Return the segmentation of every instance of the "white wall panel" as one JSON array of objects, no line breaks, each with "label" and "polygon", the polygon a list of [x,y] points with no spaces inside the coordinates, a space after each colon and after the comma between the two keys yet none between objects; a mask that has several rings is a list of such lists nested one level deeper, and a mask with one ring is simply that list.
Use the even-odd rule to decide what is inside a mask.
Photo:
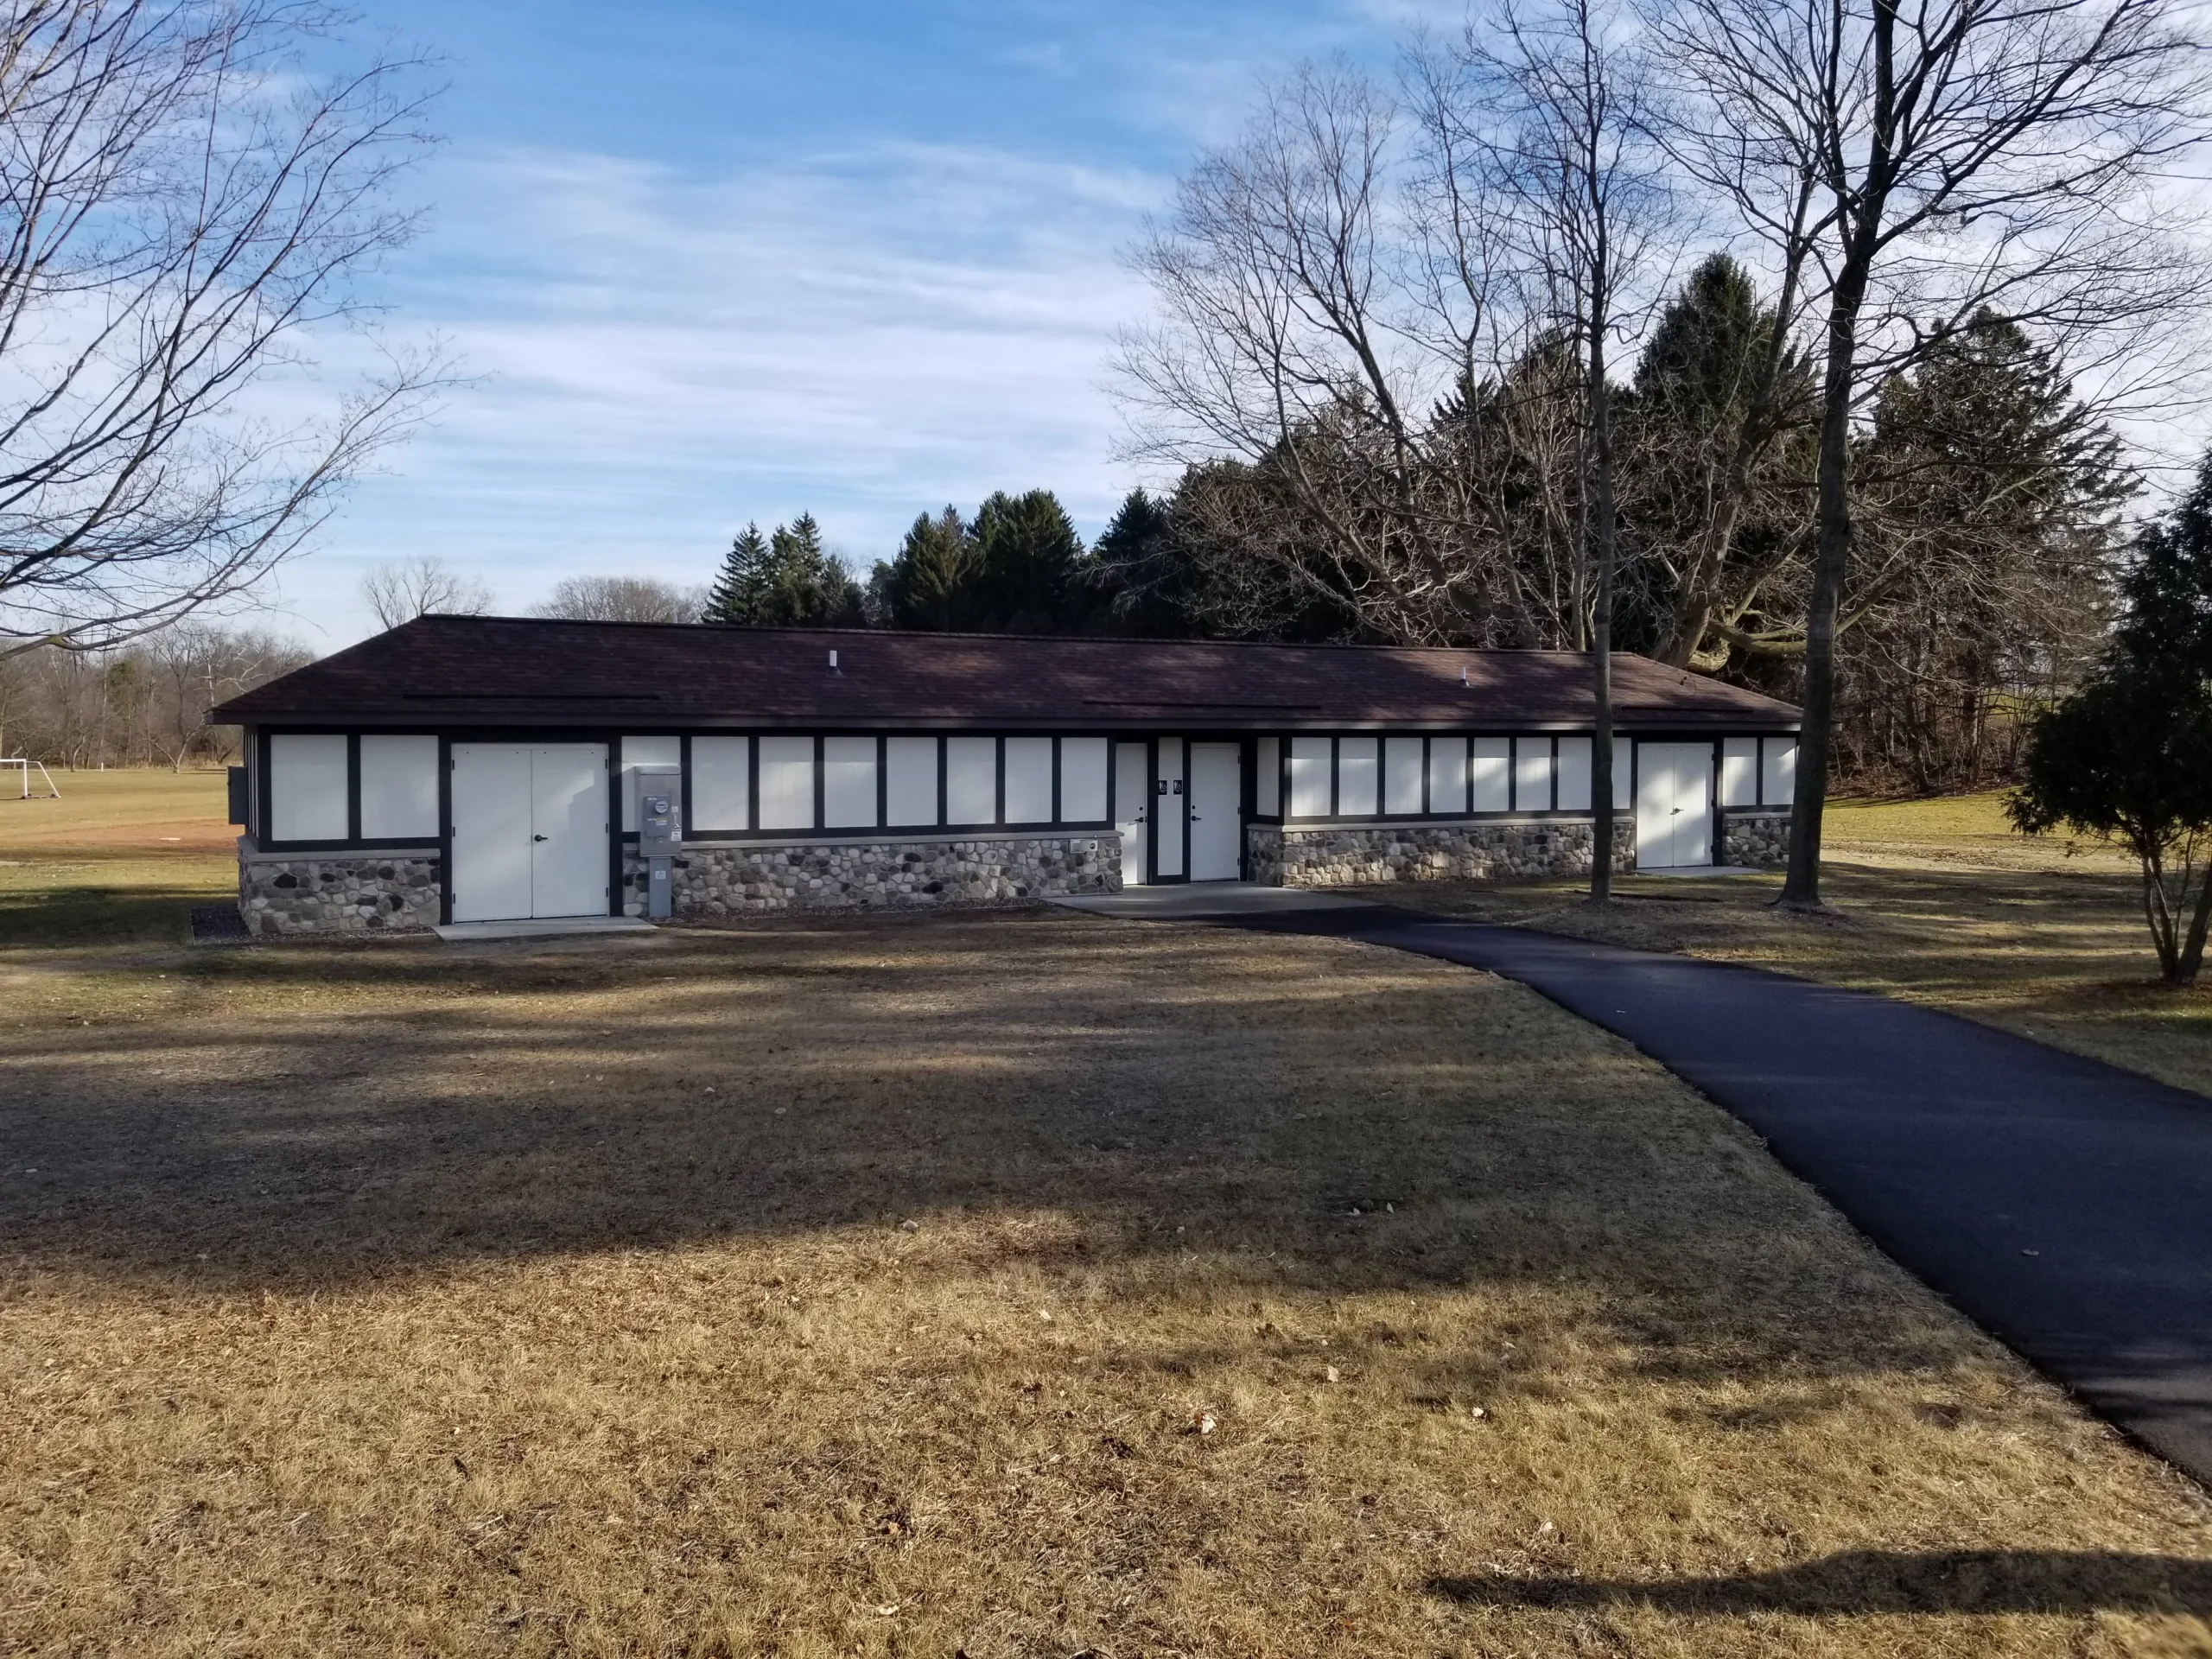
[{"label": "white wall panel", "polygon": [[1477,812],[1503,812],[1510,809],[1510,741],[1502,737],[1477,737],[1470,741],[1470,764],[1471,810]]},{"label": "white wall panel", "polygon": [[1060,818],[1065,823],[1105,822],[1108,812],[1107,774],[1109,745],[1103,737],[1069,737],[1060,740]]},{"label": "white wall panel", "polygon": [[1592,740],[1587,737],[1563,736],[1557,741],[1556,806],[1559,810],[1588,810],[1592,805]]},{"label": "white wall panel", "polygon": [[759,803],[759,827],[762,830],[814,829],[814,738],[765,734],[758,739]]},{"label": "white wall panel", "polygon": [[837,829],[874,828],[877,823],[877,741],[873,737],[842,736],[823,740],[823,827]]},{"label": "white wall panel", "polygon": [[1459,814],[1467,810],[1467,741],[1459,737],[1436,737],[1429,740],[1427,761],[1429,810],[1433,813]]},{"label": "white wall panel", "polygon": [[1550,810],[1552,772],[1551,740],[1548,738],[1517,738],[1514,740],[1514,810],[1524,812]]},{"label": "white wall panel", "polygon": [[946,741],[947,823],[953,824],[980,824],[997,822],[997,739],[989,738],[952,737]]},{"label": "white wall panel", "polygon": [[1723,740],[1721,769],[1719,787],[1719,804],[1723,806],[1750,806],[1758,804],[1758,740],[1752,738],[1727,738]]},{"label": "white wall panel", "polygon": [[1373,815],[1379,810],[1379,743],[1374,736],[1339,738],[1338,751],[1338,811],[1341,816]]},{"label": "white wall panel", "polygon": [[1423,811],[1423,742],[1420,737],[1393,736],[1384,740],[1383,812],[1395,816],[1416,815]]},{"label": "white wall panel", "polygon": [[270,836],[277,841],[343,841],[349,836],[347,739],[343,735],[281,734],[270,738]]},{"label": "white wall panel", "polygon": [[440,835],[437,768],[439,743],[435,735],[364,734],[359,741],[361,833],[365,840],[432,838]]},{"label": "white wall panel", "polygon": [[1050,823],[1053,818],[1052,786],[1052,741],[1047,737],[1009,737],[1004,740],[1004,822],[1009,824]]},{"label": "white wall panel", "polygon": [[938,822],[938,740],[934,737],[893,736],[887,740],[886,758],[887,821],[890,825],[912,827],[935,826]]},{"label": "white wall panel", "polygon": [[703,834],[742,832],[748,827],[750,738],[742,736],[698,736],[691,739],[690,785],[691,819],[695,830]]},{"label": "white wall panel", "polygon": [[632,832],[637,829],[635,787],[631,773],[639,764],[680,766],[683,747],[679,737],[671,736],[625,736],[620,742],[620,773],[616,781],[622,805],[623,830]]},{"label": "white wall panel", "polygon": [[1259,817],[1272,817],[1280,812],[1281,788],[1281,739],[1272,736],[1258,738],[1256,744],[1255,812]]},{"label": "white wall panel", "polygon": [[1793,738],[1769,738],[1762,740],[1763,759],[1761,786],[1761,804],[1770,806],[1784,806],[1792,804],[1797,744]]},{"label": "white wall panel", "polygon": [[1332,741],[1326,737],[1300,736],[1292,738],[1290,815],[1298,817],[1326,817],[1331,810],[1331,786]]}]

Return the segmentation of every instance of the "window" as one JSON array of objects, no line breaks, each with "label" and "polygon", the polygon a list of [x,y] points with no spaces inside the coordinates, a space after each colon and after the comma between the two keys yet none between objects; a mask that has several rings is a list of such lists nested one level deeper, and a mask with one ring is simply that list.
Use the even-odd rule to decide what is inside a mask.
[{"label": "window", "polygon": [[826,829],[874,828],[877,823],[877,740],[873,737],[827,737],[823,741],[823,824]]},{"label": "window", "polygon": [[1552,810],[1552,745],[1549,738],[1518,738],[1514,741],[1514,810],[1524,812]]},{"label": "window", "polygon": [[437,767],[439,744],[435,735],[365,734],[359,739],[360,833],[365,841],[430,839],[440,834]]},{"label": "window", "polygon": [[934,737],[893,736],[887,741],[887,804],[889,824],[912,827],[935,826],[938,822],[938,740]]},{"label": "window", "polygon": [[955,737],[946,740],[947,822],[953,824],[985,824],[997,822],[997,740],[991,738]]},{"label": "window", "polygon": [[1478,737],[1470,741],[1471,810],[1477,812],[1503,812],[1510,810],[1510,741],[1501,737]]},{"label": "window", "polygon": [[345,841],[350,836],[348,740],[343,734],[284,734],[270,738],[269,836],[274,841]]},{"label": "window", "polygon": [[759,739],[759,824],[763,830],[814,828],[814,739],[810,737],[763,736]]},{"label": "window", "polygon": [[1108,741],[1102,737],[1067,737],[1059,741],[1060,787],[1060,819],[1068,823],[1104,822],[1108,812],[1107,796]]},{"label": "window", "polygon": [[1723,740],[1718,804],[1725,808],[1757,805],[1760,782],[1758,775],[1759,741],[1752,738],[1729,738]]},{"label": "window", "polygon": [[1338,741],[1338,812],[1341,816],[1372,816],[1378,812],[1378,741],[1373,736],[1341,738]]},{"label": "window", "polygon": [[1391,736],[1384,742],[1384,812],[1396,816],[1419,815],[1423,810],[1423,741],[1420,737]]},{"label": "window", "polygon": [[1459,814],[1467,810],[1467,741],[1462,737],[1431,738],[1428,744],[1428,809],[1432,813]]},{"label": "window", "polygon": [[1331,812],[1330,774],[1332,760],[1332,743],[1329,738],[1300,736],[1292,739],[1290,815],[1300,817],[1326,817]]},{"label": "window", "polygon": [[1281,739],[1272,736],[1257,739],[1256,750],[1255,813],[1262,817],[1274,817],[1280,814],[1281,790]]},{"label": "window", "polygon": [[690,742],[690,817],[696,834],[741,833],[749,826],[751,739],[745,736],[695,736]]},{"label": "window", "polygon": [[1009,824],[1049,823],[1053,819],[1052,784],[1052,740],[1040,737],[1009,737],[1004,740],[1004,822]]},{"label": "window", "polygon": [[1763,804],[1769,806],[1788,806],[1793,803],[1795,771],[1797,745],[1795,738],[1769,738],[1762,740],[1763,762],[1760,789]]},{"label": "window", "polygon": [[1557,741],[1556,805],[1560,810],[1587,811],[1592,806],[1592,738],[1565,735]]}]

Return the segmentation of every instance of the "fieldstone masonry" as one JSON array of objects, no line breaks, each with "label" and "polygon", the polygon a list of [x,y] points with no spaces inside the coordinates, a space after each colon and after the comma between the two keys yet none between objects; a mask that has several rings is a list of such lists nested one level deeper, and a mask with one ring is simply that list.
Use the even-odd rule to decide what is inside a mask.
[{"label": "fieldstone masonry", "polygon": [[[1117,892],[1121,889],[1120,837],[1109,833],[1097,836],[760,844],[690,844],[672,858],[671,904],[676,918],[696,919],[794,910],[982,906],[1078,893]],[[645,866],[632,857],[624,861],[624,909],[630,916],[644,913]]]},{"label": "fieldstone masonry", "polygon": [[1792,816],[1788,812],[1729,812],[1722,816],[1722,863],[1752,868],[1777,868],[1788,863]]},{"label": "fieldstone masonry", "polygon": [[[1389,825],[1344,825],[1285,830],[1271,823],[1248,826],[1248,849],[1253,881],[1297,888],[1404,880],[1433,880],[1586,874],[1590,869],[1594,825],[1587,820],[1543,820]],[[1614,868],[1624,873],[1633,868],[1633,820],[1625,813],[1614,823]]]},{"label": "fieldstone masonry", "polygon": [[365,933],[422,930],[437,924],[442,897],[438,855],[418,849],[391,853],[349,851],[341,855],[268,855],[240,839],[239,911],[247,928],[257,938],[271,938],[300,933]]}]

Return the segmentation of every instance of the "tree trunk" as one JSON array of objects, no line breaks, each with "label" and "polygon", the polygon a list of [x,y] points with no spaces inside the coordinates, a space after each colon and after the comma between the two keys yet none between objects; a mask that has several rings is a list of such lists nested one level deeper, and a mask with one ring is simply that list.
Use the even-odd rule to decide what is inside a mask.
[{"label": "tree trunk", "polygon": [[1854,257],[1840,274],[1829,309],[1817,468],[1817,550],[1808,613],[1802,715],[1795,781],[1789,867],[1780,902],[1791,907],[1818,908],[1821,903],[1819,887],[1822,818],[1829,770],[1834,694],[1834,645],[1849,558],[1852,528],[1848,493],[1850,423],[1855,367],[1856,321],[1867,280],[1866,262]]},{"label": "tree trunk", "polygon": [[1612,881],[1611,859],[1614,830],[1613,734],[1611,632],[1617,554],[1617,534],[1610,409],[1602,321],[1590,334],[1588,397],[1592,452],[1591,518],[1596,569],[1592,634],[1593,723],[1592,767],[1593,840],[1590,897],[1593,903],[1609,903]]}]

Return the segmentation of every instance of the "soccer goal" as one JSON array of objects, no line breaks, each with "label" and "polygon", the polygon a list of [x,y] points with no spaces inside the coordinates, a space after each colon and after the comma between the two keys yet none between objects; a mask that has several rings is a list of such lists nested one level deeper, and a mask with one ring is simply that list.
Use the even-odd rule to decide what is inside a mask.
[{"label": "soccer goal", "polygon": [[0,757],[0,772],[9,769],[18,770],[21,779],[20,799],[34,798],[30,786],[30,773],[33,767],[36,769],[44,783],[45,795],[40,798],[60,798],[60,791],[42,762],[21,757],[14,758]]}]

